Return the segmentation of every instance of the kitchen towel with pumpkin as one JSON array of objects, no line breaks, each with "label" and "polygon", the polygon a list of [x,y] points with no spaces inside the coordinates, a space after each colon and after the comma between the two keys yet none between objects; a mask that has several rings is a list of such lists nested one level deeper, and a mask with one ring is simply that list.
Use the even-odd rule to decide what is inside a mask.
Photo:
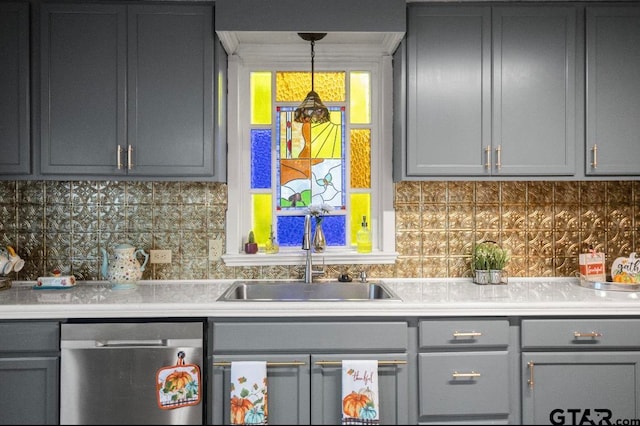
[{"label": "kitchen towel with pumpkin", "polygon": [[267,395],[267,370],[265,361],[233,361],[231,365],[230,402],[231,424],[256,425],[268,425]]},{"label": "kitchen towel with pumpkin", "polygon": [[378,401],[378,360],[342,360],[342,425],[376,425],[380,424]]},{"label": "kitchen towel with pumpkin", "polygon": [[168,366],[158,369],[156,375],[157,397],[157,401],[159,408],[167,410],[192,405],[196,405],[200,402],[201,396],[201,390],[200,369],[198,365],[194,364],[186,364],[184,359],[186,354],[182,351],[179,351],[177,365]]}]

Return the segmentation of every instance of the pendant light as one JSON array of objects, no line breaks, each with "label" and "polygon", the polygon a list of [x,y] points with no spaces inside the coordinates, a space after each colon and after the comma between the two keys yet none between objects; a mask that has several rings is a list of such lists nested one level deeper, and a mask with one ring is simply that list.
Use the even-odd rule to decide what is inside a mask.
[{"label": "pendant light", "polygon": [[294,121],[302,123],[308,122],[315,123],[324,123],[330,121],[329,111],[328,110],[321,100],[319,96],[314,90],[314,49],[315,41],[320,40],[326,36],[326,33],[297,33],[304,41],[310,41],[311,45],[311,90],[307,95],[305,99],[295,111],[294,114]]}]

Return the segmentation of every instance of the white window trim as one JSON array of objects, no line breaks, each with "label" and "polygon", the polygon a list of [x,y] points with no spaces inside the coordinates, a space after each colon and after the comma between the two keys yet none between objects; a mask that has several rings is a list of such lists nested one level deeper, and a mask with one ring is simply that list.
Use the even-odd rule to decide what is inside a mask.
[{"label": "white window trim", "polygon": [[[278,254],[245,254],[242,249],[251,223],[251,205],[247,201],[247,190],[250,186],[250,146],[248,142],[250,133],[249,102],[249,73],[263,67],[270,70],[276,67],[280,70],[304,70],[309,68],[309,53],[302,50],[285,54],[281,46],[270,49],[263,46],[259,49],[249,49],[241,54],[232,54],[228,56],[227,142],[227,174],[228,202],[226,218],[226,250],[222,258],[227,266],[247,266],[304,265],[306,252],[300,248],[282,246]],[[373,249],[371,253],[365,254],[357,253],[355,249],[327,247],[325,253],[314,253],[314,263],[337,264],[393,264],[398,255],[395,249],[395,214],[393,206],[394,191],[392,175],[393,83],[392,56],[387,54],[371,54],[353,49],[332,53],[319,51],[316,44],[316,70],[332,70],[332,65],[338,69],[344,69],[344,63],[372,71],[372,108],[372,116],[376,115],[378,126],[372,128],[372,144],[377,144],[372,151],[372,195],[378,200],[372,203],[369,224],[372,231]]]}]

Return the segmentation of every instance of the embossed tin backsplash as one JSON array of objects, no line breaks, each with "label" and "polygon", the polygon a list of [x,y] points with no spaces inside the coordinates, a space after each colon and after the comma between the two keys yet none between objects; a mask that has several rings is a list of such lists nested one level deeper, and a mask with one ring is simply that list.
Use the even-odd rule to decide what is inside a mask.
[{"label": "embossed tin backsplash", "polygon": [[[395,185],[396,245],[399,257],[394,265],[367,266],[369,277],[471,277],[470,254],[474,241],[484,239],[494,240],[511,251],[512,258],[508,265],[509,276],[574,276],[578,268],[578,254],[591,245],[607,254],[607,268],[617,256],[627,256],[636,249],[640,238],[640,181],[540,182],[400,182]],[[172,264],[151,264],[144,272],[143,279],[288,278],[299,278],[304,266],[226,267],[223,261],[208,261],[208,239],[224,238],[227,186],[220,183],[60,181],[0,181],[0,244],[14,246],[27,263],[16,279],[33,280],[55,268],[62,268],[82,280],[100,279],[100,246],[108,248],[125,241],[144,249],[170,249],[173,255]],[[360,266],[327,265],[328,277],[346,271],[356,274]]]}]

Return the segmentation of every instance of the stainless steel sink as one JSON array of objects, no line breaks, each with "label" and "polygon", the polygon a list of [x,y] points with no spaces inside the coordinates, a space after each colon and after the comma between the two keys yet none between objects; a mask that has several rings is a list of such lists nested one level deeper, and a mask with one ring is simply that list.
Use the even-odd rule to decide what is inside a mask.
[{"label": "stainless steel sink", "polygon": [[346,282],[330,282],[306,283],[299,281],[236,281],[217,300],[222,301],[269,301],[274,302],[297,301],[400,301],[401,299],[392,292],[383,282]]}]

